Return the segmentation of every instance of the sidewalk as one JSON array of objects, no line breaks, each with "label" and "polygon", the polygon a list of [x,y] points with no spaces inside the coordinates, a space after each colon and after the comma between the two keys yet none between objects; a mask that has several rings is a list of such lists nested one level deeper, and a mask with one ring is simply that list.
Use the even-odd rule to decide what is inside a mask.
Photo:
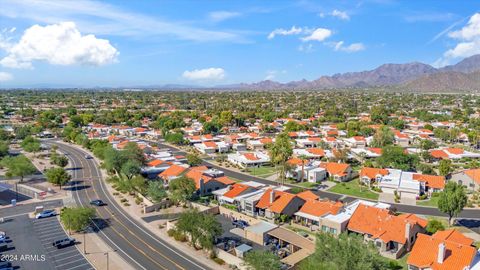
[{"label": "sidewalk", "polygon": [[[167,235],[166,228],[160,229],[159,225],[165,225],[166,220],[161,220],[153,221],[149,223],[143,220],[142,217],[152,216],[159,213],[142,214],[141,212],[142,206],[135,204],[135,200],[132,196],[125,194],[113,195],[115,191],[105,180],[108,176],[107,172],[103,169],[99,168],[102,175],[102,180],[105,184],[109,194],[122,209],[132,218],[143,225],[147,229],[149,233],[152,233],[180,251],[184,251],[197,261],[208,267],[208,269],[229,269],[227,261],[224,266],[220,266],[212,260],[210,260],[207,253],[201,250],[196,250],[186,243],[176,241]],[[96,158],[91,152],[77,145],[69,144],[68,145],[89,153],[99,165],[101,161]],[[126,206],[120,202],[121,198],[127,199],[130,206]]]}]

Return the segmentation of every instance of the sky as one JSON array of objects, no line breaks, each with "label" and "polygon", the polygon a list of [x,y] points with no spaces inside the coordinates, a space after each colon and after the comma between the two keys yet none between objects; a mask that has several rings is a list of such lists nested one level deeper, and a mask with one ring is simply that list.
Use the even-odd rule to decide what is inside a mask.
[{"label": "sky", "polygon": [[210,86],[269,80],[284,82],[303,79],[312,80],[324,75],[373,69],[384,63],[402,63],[418,61],[438,67],[456,63],[466,57],[480,53],[480,1],[459,0],[455,1],[409,1],[389,0],[313,1],[309,0],[291,1],[274,0],[262,1],[234,0],[230,1],[142,0],[131,1],[57,0],[0,0],[0,88],[49,86],[54,87],[119,87],[173,84]]}]

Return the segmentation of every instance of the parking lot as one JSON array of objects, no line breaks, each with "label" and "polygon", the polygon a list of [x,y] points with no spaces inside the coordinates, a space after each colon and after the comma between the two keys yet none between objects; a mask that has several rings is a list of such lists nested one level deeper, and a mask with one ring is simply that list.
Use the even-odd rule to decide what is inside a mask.
[{"label": "parking lot", "polygon": [[[56,269],[71,269],[80,270],[93,269],[93,268],[80,252],[75,245],[70,246],[59,249],[51,245],[53,241],[63,239],[68,237],[56,217],[50,217],[48,218],[33,220],[33,226],[36,234],[47,253],[47,257],[52,263]],[[82,240],[80,239],[76,239],[77,242]]]}]

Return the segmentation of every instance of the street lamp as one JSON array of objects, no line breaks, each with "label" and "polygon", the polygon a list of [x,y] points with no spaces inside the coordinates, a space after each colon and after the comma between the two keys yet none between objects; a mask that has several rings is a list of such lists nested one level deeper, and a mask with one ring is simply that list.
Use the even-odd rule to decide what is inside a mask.
[{"label": "street lamp", "polygon": [[109,252],[105,252],[104,255],[106,255],[107,259],[106,257],[107,261],[107,264],[106,267],[107,265],[106,269],[109,270]]}]

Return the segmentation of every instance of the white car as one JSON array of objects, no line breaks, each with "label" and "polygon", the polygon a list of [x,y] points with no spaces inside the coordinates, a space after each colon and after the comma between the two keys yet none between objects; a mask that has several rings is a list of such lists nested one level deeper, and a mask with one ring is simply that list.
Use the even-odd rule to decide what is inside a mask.
[{"label": "white car", "polygon": [[4,231],[0,231],[0,241],[2,241],[6,239],[6,233]]},{"label": "white car", "polygon": [[56,214],[55,210],[46,210],[41,212],[36,215],[36,219],[46,218],[47,217],[55,216]]}]

